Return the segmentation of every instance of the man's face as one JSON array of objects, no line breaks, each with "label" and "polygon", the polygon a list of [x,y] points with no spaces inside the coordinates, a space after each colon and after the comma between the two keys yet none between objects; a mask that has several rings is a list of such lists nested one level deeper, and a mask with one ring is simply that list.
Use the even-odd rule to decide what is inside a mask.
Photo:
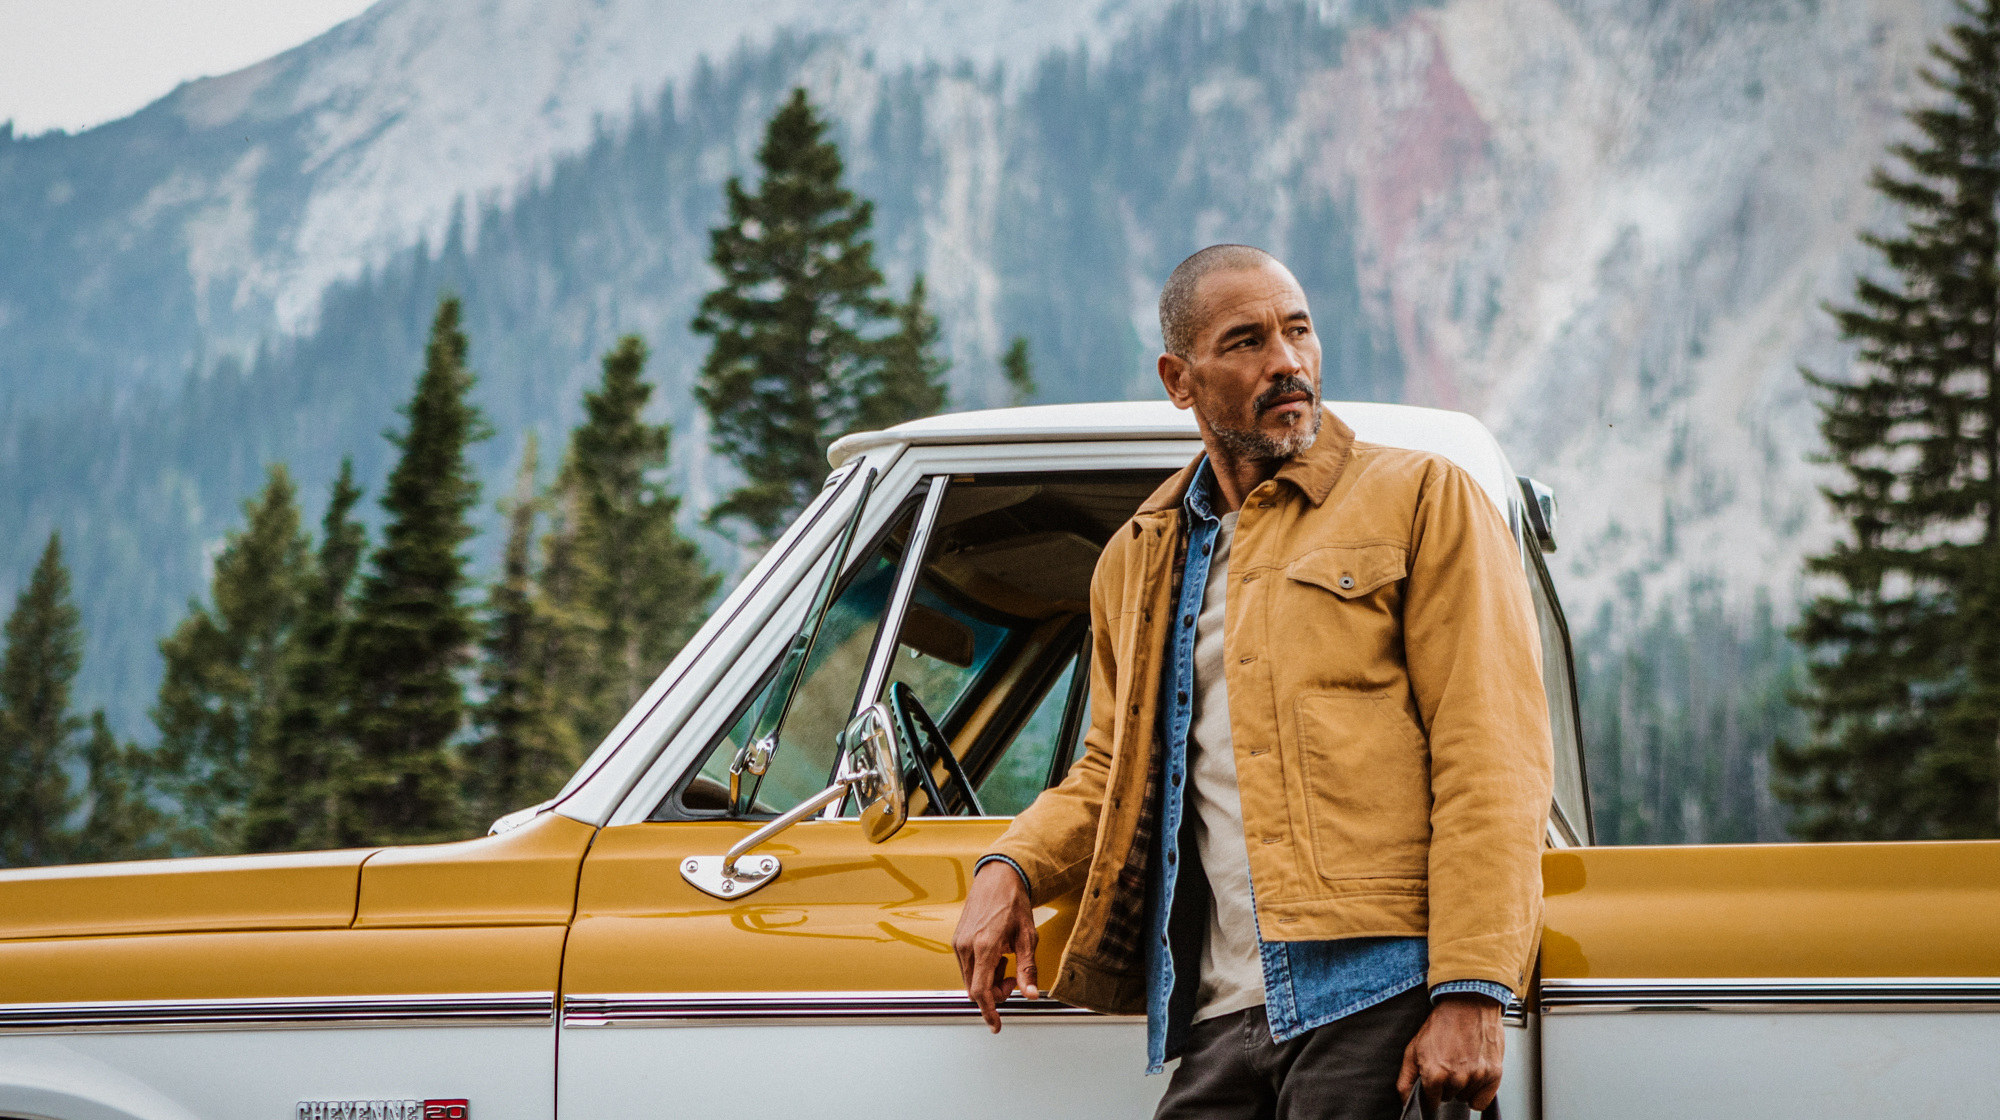
[{"label": "man's face", "polygon": [[1169,396],[1179,408],[1192,408],[1206,438],[1241,459],[1260,460],[1288,459],[1310,448],[1320,428],[1321,351],[1302,290],[1285,267],[1272,263],[1257,268],[1216,271],[1202,278],[1196,289],[1196,304],[1203,319],[1189,356],[1162,355],[1158,366]]}]

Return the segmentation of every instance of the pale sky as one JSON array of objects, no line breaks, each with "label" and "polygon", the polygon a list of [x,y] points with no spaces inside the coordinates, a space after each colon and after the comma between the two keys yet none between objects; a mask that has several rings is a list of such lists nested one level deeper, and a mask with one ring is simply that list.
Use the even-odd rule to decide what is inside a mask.
[{"label": "pale sky", "polygon": [[12,119],[17,137],[57,128],[73,131],[126,116],[190,79],[232,72],[306,41],[369,7],[373,0],[0,0],[0,121]]}]

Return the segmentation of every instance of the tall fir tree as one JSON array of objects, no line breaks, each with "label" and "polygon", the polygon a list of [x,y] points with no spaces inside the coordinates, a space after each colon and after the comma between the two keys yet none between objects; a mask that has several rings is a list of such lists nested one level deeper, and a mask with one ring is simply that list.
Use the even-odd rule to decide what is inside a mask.
[{"label": "tall fir tree", "polygon": [[699,624],[704,604],[718,584],[696,545],[677,529],[679,502],[664,482],[671,436],[669,425],[648,423],[642,415],[654,389],[643,376],[648,351],[639,336],[626,336],[604,357],[602,382],[584,398],[586,420],[572,432],[563,483],[574,490],[570,518],[575,570],[567,594],[552,587],[556,609],[573,622],[572,631],[588,638],[590,679],[583,681],[574,715],[576,737],[593,746],[639,697]]},{"label": "tall fir tree", "polygon": [[135,744],[121,742],[112,732],[101,709],[90,716],[88,737],[83,749],[86,777],[82,808],[83,818],[70,844],[70,857],[79,863],[156,858],[173,853],[172,821],[154,802],[151,793],[155,768],[153,755]]},{"label": "tall fir tree", "polygon": [[266,749],[252,756],[243,847],[250,852],[332,847],[338,841],[338,823],[344,819],[336,777],[352,771],[352,751],[342,733],[341,645],[352,609],[351,594],[366,545],[366,531],[352,516],[363,491],[354,483],[351,459],[344,459],[329,495],[317,549],[306,573],[285,666],[287,689]]},{"label": "tall fir tree", "polygon": [[1010,388],[1010,404],[1017,407],[1030,403],[1039,389],[1033,375],[1028,338],[1016,334],[1003,355],[1001,365],[1003,378]]},{"label": "tall fir tree", "polygon": [[859,428],[878,429],[943,412],[949,395],[944,378],[951,364],[938,353],[942,333],[937,317],[929,310],[925,279],[920,273],[913,281],[907,301],[898,305],[894,314],[898,329],[880,342],[881,359],[874,378],[860,404],[856,421]]},{"label": "tall fir tree", "polygon": [[478,500],[478,482],[465,454],[470,444],[488,435],[481,414],[468,398],[475,378],[467,365],[468,342],[460,327],[460,302],[448,296],[438,306],[414,396],[403,410],[409,425],[394,441],[402,451],[380,502],[388,517],[381,544],[372,554],[342,649],[343,729],[353,749],[352,765],[336,782],[344,816],[334,827],[339,842],[348,844],[415,843],[453,838],[466,828],[454,741],[465,723],[466,705],[460,673],[468,666],[479,628],[464,600],[467,559],[461,550],[474,532],[467,519]]},{"label": "tall fir tree", "polygon": [[578,482],[573,439],[557,471],[556,480],[538,510],[547,516],[549,526],[540,541],[540,564],[535,576],[536,600],[540,613],[539,637],[545,684],[558,723],[581,741],[575,730],[591,716],[604,676],[598,664],[601,622],[592,608],[594,586],[598,578],[591,552],[584,545],[584,535],[590,520],[586,490]]},{"label": "tall fir tree", "polygon": [[79,758],[78,734],[84,724],[70,709],[71,688],[82,661],[81,617],[72,599],[70,575],[62,557],[60,534],[52,534],[27,586],[21,591],[5,626],[6,650],[0,661],[0,866],[29,866],[59,862],[68,856],[67,818],[76,806],[68,772]]},{"label": "tall fir tree", "polygon": [[723,283],[704,297],[691,329],[715,339],[694,393],[711,418],[713,446],[740,469],[746,481],[709,512],[710,522],[741,521],[759,542],[770,541],[811,497],[829,472],[826,451],[834,440],[855,426],[877,384],[882,346],[874,331],[892,320],[897,306],[877,293],[883,281],[873,261],[872,204],[843,186],[843,158],[803,89],[796,89],[770,121],[757,156],[764,175],[754,195],[733,176],[726,185],[728,221],[711,230],[711,260]]},{"label": "tall fir tree", "polygon": [[541,502],[537,494],[538,446],[530,432],[512,495],[500,506],[509,523],[501,574],[489,592],[480,674],[485,696],[474,715],[478,736],[468,750],[467,799],[482,821],[540,802],[555,793],[580,760],[577,737],[552,686],[564,678],[553,671],[559,628],[536,585],[533,555]]},{"label": "tall fir tree", "polygon": [[1809,743],[1776,751],[1777,792],[1795,808],[1795,833],[1810,840],[1956,838],[2000,835],[2000,500],[2000,219],[2000,0],[1962,7],[1964,18],[1931,53],[1940,66],[1922,73],[1940,103],[1909,114],[1921,138],[1890,149],[1909,174],[1877,170],[1873,185],[1909,217],[1900,236],[1863,238],[1884,256],[1894,278],[1858,280],[1854,307],[1832,308],[1844,337],[1857,343],[1864,374],[1852,383],[1806,375],[1824,394],[1822,429],[1830,459],[1846,477],[1825,494],[1848,527],[1847,538],[1808,562],[1808,570],[1838,585],[1809,603],[1796,635],[1815,652],[1806,703],[1815,729]]},{"label": "tall fir tree", "polygon": [[182,849],[200,852],[231,852],[243,849],[245,817],[258,757],[269,750],[288,692],[286,655],[298,617],[310,545],[301,528],[294,486],[285,467],[272,466],[260,497],[245,504],[245,527],[228,535],[214,565],[209,606],[191,601],[187,616],[161,644],[165,670],[152,717],[161,734],[158,750],[167,792],[181,807]]}]

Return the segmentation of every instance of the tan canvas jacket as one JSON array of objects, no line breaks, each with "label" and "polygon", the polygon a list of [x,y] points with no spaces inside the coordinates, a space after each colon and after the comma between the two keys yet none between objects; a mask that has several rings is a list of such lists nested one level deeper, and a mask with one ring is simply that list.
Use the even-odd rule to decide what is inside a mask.
[{"label": "tan canvas jacket", "polygon": [[[1540,669],[1537,625],[1517,546],[1493,503],[1468,473],[1438,455],[1362,443],[1330,413],[1314,446],[1248,495],[1240,514],[1230,557],[1225,644],[1233,740],[1260,937],[1277,941],[1427,934],[1431,984],[1477,978],[1523,992],[1541,927],[1540,855],[1552,792],[1552,742]],[[1111,1013],[1144,1013],[1143,915],[1158,768],[1155,710],[1172,601],[1181,501],[1195,463],[1163,485],[1105,547],[1092,582],[1091,718],[1084,754],[1064,781],[1023,812],[992,849],[1024,870],[1036,905],[1081,889],[1078,919],[1050,992],[1069,1003]]]}]

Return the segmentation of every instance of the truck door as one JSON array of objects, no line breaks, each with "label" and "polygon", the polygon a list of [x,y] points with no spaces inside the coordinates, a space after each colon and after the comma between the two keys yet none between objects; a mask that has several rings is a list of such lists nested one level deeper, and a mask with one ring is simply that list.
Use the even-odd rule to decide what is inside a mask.
[{"label": "truck door", "polygon": [[1708,1116],[1847,1118],[1991,1113],[2000,1107],[2000,937],[2000,844],[1987,842],[1581,848],[1544,856],[1547,911],[1541,986],[1544,1115],[1550,1120]]},{"label": "truck door", "polygon": [[[1082,1013],[1048,1001],[1009,1005],[1003,1034],[990,1037],[963,991],[950,941],[975,861],[1019,810],[1066,771],[1080,742],[1087,688],[1088,584],[1099,549],[1161,479],[1159,472],[926,478],[906,493],[878,496],[877,530],[856,539],[793,688],[785,671],[781,635],[753,647],[682,731],[696,749],[662,753],[679,770],[642,782],[643,817],[605,827],[586,856],[564,967],[558,1111],[584,1117],[776,1115],[796,1108],[817,1116],[876,1116],[934,1109],[965,1117],[1149,1115],[1166,1079],[1144,1079],[1144,1021]],[[774,878],[742,897],[711,897],[681,874],[690,857],[718,856],[759,824],[827,787],[838,763],[836,736],[858,706],[893,684],[905,685],[935,720],[957,766],[933,767],[939,797],[914,793],[909,824],[885,844],[868,843],[849,804],[794,826],[757,851],[782,865]],[[1068,901],[1039,909],[1043,975],[1052,975],[1074,913]],[[731,798],[731,761],[775,724],[776,746],[759,774],[739,772]],[[803,580],[787,618],[806,618],[814,580]]]}]

